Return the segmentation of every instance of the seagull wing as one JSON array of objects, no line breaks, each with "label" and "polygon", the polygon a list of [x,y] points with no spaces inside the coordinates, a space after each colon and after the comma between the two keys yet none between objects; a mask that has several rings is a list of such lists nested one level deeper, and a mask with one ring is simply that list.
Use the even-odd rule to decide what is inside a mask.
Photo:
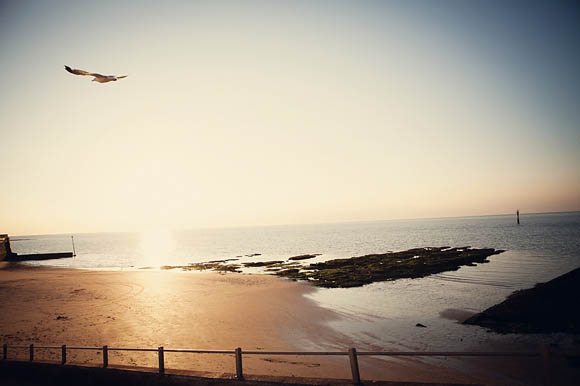
[{"label": "seagull wing", "polygon": [[102,77],[102,75],[94,73],[91,73],[83,70],[77,69],[73,69],[70,67],[65,65],[65,69],[70,73],[77,75],[81,75],[94,76]]},{"label": "seagull wing", "polygon": [[77,75],[92,76],[94,77],[93,81],[97,81],[100,83],[104,83],[127,77],[129,75],[117,76],[107,76],[97,73],[93,73],[78,69],[73,69],[70,67],[65,65],[65,70],[69,72],[70,73]]}]

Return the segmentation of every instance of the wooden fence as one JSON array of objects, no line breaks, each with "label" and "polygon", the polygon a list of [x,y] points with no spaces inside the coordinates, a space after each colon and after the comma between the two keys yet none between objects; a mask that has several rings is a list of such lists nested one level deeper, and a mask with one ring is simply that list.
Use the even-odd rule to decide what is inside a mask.
[{"label": "wooden fence", "polygon": [[[65,365],[67,361],[67,352],[77,350],[102,351],[103,368],[109,367],[108,355],[109,351],[123,351],[156,352],[158,357],[158,374],[165,374],[165,353],[221,354],[235,355],[236,378],[240,380],[244,380],[242,360],[243,356],[259,355],[272,356],[284,355],[299,356],[348,356],[349,360],[353,384],[357,385],[361,383],[361,379],[358,361],[359,356],[417,357],[435,356],[452,357],[538,357],[543,359],[544,385],[550,385],[550,359],[551,353],[548,347],[544,347],[541,351],[519,352],[443,352],[379,351],[375,352],[367,351],[357,351],[354,347],[346,351],[328,351],[324,352],[304,351],[291,352],[273,351],[259,351],[255,350],[243,351],[239,347],[232,350],[169,349],[163,347],[153,348],[128,348],[104,346],[100,347],[60,346],[13,345],[3,344],[2,355],[2,360],[8,360],[9,348],[19,350],[23,349],[29,351],[29,361],[34,361],[35,349],[61,350],[61,365]],[[564,355],[578,357],[580,353],[565,353],[559,352],[559,355]]]}]

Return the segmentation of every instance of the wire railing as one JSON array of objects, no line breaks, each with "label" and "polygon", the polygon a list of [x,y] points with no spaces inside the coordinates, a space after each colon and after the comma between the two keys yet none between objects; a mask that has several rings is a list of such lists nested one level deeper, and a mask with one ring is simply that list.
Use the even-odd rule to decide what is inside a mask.
[{"label": "wire railing", "polygon": [[[359,356],[415,357],[437,356],[446,357],[499,357],[542,358],[544,374],[544,385],[550,384],[550,358],[553,354],[548,347],[544,347],[539,351],[530,351],[526,352],[518,351],[492,352],[450,352],[443,351],[435,352],[399,351],[357,351],[354,347],[346,351],[273,351],[251,350],[243,351],[240,347],[230,350],[171,349],[161,346],[157,348],[132,348],[100,346],[96,347],[71,346],[63,345],[59,346],[25,345],[14,345],[2,344],[2,360],[8,360],[9,349],[28,350],[30,363],[35,360],[35,351],[40,349],[45,350],[60,350],[60,365],[67,365],[67,352],[76,350],[97,351],[102,351],[102,367],[106,369],[109,365],[108,355],[112,351],[156,352],[158,359],[158,373],[162,375],[165,373],[165,353],[219,354],[235,355],[235,362],[236,378],[240,380],[244,379],[242,356],[262,355],[269,356],[285,355],[292,356],[348,356],[353,384],[357,385],[361,383],[361,379],[358,360]],[[579,357],[580,353],[574,352],[560,352],[558,354]]]}]

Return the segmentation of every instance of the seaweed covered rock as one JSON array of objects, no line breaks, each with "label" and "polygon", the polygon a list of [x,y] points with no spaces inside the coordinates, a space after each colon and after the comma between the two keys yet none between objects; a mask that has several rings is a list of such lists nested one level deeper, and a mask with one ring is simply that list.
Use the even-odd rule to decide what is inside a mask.
[{"label": "seaweed covered rock", "polygon": [[320,254],[306,254],[304,255],[294,256],[289,258],[288,260],[293,261],[297,261],[302,260],[311,259],[315,257],[322,255]]},{"label": "seaweed covered rock", "polygon": [[467,247],[456,248],[442,247],[428,247],[424,248],[416,248],[399,252],[389,252],[381,254],[374,254],[344,259],[336,259],[309,265],[300,270],[296,268],[281,270],[274,274],[293,279],[307,280],[317,286],[329,288],[340,287],[356,287],[375,282],[404,278],[417,278],[446,271],[457,270],[462,266],[486,262],[489,256],[503,252],[492,248],[478,249]]},{"label": "seaweed covered rock", "polygon": [[251,262],[243,263],[244,267],[266,267],[283,263],[283,261],[266,261],[264,262]]},{"label": "seaweed covered rock", "polygon": [[237,273],[241,273],[240,266],[239,264],[225,264],[219,263],[208,262],[204,263],[193,263],[188,265],[182,266],[161,266],[160,269],[163,270],[167,270],[180,269],[184,271],[201,271],[208,270],[225,273],[226,272]]}]

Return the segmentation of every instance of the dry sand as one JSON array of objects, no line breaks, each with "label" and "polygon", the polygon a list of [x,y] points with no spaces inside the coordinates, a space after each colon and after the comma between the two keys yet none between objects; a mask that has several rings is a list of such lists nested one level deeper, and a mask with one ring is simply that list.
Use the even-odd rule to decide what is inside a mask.
[{"label": "dry sand", "polygon": [[[289,281],[271,276],[209,273],[142,271],[103,271],[38,268],[0,262],[0,343],[16,344],[127,347],[217,349],[271,350],[290,351],[319,350],[346,350],[354,344],[345,336],[326,327],[325,322],[341,316],[318,306],[303,296],[307,291],[317,291],[307,284]],[[350,378],[350,370],[347,357],[296,356],[282,357],[252,357],[244,356],[244,373],[284,376]],[[466,382],[475,381],[466,375],[408,360],[385,361],[366,357],[361,360],[361,376],[365,379],[399,380],[431,382]],[[166,353],[166,369],[191,369],[201,375],[223,376],[235,372],[234,359],[232,355]],[[152,367],[157,365],[156,353],[109,352],[110,365],[130,365]],[[68,356],[71,363],[101,364],[101,353],[71,351]],[[60,353],[48,350],[37,350],[36,359],[58,360]],[[20,349],[9,352],[9,359],[27,359],[27,350]]]}]

